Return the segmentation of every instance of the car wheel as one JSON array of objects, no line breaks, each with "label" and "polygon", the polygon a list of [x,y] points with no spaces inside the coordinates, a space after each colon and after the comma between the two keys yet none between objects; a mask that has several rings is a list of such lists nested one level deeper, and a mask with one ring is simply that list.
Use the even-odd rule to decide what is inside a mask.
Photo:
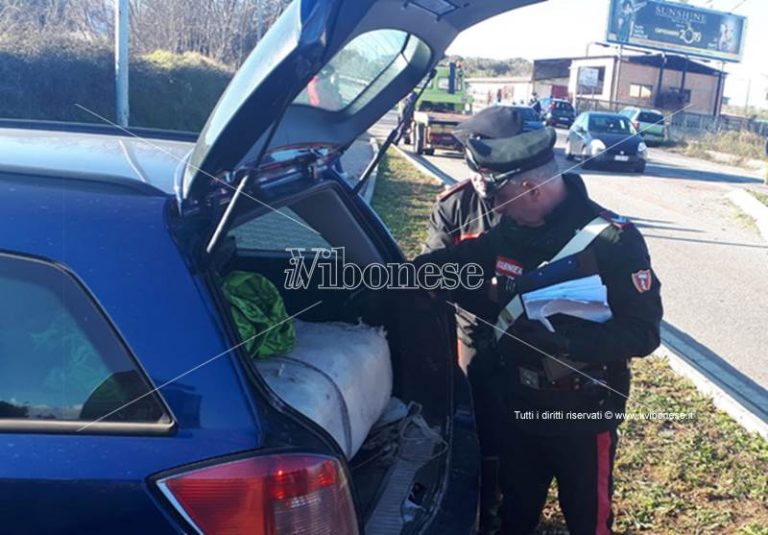
[{"label": "car wheel", "polygon": [[422,150],[424,154],[430,156],[434,155],[435,151],[435,149],[433,148],[426,148]]},{"label": "car wheel", "polygon": [[583,169],[587,169],[591,167],[593,162],[590,158],[590,156],[587,148],[586,145],[585,145],[582,151],[581,156],[581,166]]},{"label": "car wheel", "polygon": [[570,140],[566,141],[566,142],[564,151],[566,160],[573,160],[574,156],[572,152]]},{"label": "car wheel", "polygon": [[415,142],[414,140],[415,150],[416,154],[420,155],[424,153],[424,139],[425,129],[424,125],[418,124],[415,129]]}]

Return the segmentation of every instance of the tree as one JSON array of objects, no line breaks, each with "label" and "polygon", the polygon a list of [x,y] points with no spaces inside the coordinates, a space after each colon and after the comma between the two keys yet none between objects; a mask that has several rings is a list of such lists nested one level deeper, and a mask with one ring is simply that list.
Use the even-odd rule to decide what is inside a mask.
[{"label": "tree", "polygon": [[495,59],[475,57],[462,58],[461,56],[451,56],[447,58],[450,61],[462,61],[466,77],[490,77],[513,76],[521,76],[530,74],[532,69],[531,62],[523,58]]},{"label": "tree", "polygon": [[[160,49],[180,53],[188,51],[197,52],[228,65],[237,66],[242,63],[258,40],[258,35],[272,25],[291,0],[210,0],[190,2],[186,0],[131,0],[131,46],[133,51],[140,54]],[[114,30],[114,0],[0,0],[0,40],[19,40],[30,34],[64,37],[107,44],[111,43]]]}]

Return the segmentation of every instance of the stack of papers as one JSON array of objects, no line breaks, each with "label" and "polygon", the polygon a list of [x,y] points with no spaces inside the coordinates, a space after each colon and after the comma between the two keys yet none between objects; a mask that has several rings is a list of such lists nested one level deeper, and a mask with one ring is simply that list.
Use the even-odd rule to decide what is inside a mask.
[{"label": "stack of papers", "polygon": [[598,274],[587,277],[564,282],[526,293],[521,296],[528,318],[532,320],[538,320],[551,332],[556,332],[548,318],[556,314],[564,314],[590,321],[604,323],[612,318],[612,313],[607,301],[607,289]]}]

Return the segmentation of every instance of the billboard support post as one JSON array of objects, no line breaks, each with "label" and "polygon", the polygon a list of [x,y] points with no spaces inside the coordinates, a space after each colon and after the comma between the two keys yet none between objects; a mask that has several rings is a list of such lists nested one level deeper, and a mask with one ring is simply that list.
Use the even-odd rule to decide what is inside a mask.
[{"label": "billboard support post", "polygon": [[725,66],[725,62],[721,60],[721,67],[718,74],[718,78],[717,91],[715,97],[715,104],[714,115],[716,119],[716,124],[718,124],[720,119],[721,111],[721,105],[723,89],[723,75]]},{"label": "billboard support post", "polygon": [[656,107],[663,108],[662,88],[664,73],[666,65],[666,53],[662,52],[661,57],[661,63],[660,65],[657,86],[655,102]]},{"label": "billboard support post", "polygon": [[[684,56],[685,61],[683,70],[681,78],[681,83],[679,92],[680,96],[680,100],[681,108],[689,103],[685,101],[685,88],[686,80],[688,69],[688,64],[690,60],[688,56]],[[674,111],[678,111],[679,109]]]}]

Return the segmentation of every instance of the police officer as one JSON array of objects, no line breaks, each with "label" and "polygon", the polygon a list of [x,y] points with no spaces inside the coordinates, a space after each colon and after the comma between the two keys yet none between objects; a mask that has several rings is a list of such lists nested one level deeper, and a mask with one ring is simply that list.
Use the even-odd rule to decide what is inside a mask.
[{"label": "police officer", "polygon": [[[503,220],[483,235],[418,257],[417,263],[475,262],[483,266],[492,293],[503,308],[493,328],[497,339],[495,368],[488,385],[502,433],[502,533],[527,534],[535,529],[553,477],[558,481],[558,497],[571,535],[610,533],[612,517],[611,503],[617,432],[630,387],[629,359],[650,354],[659,345],[661,313],[660,284],[651,267],[649,255],[642,236],[633,225],[591,201],[581,177],[574,174],[561,175],[554,160],[555,132],[549,128],[502,139],[468,139],[467,152],[473,166],[495,186],[494,209]],[[564,265],[561,258],[575,267],[574,277],[597,273],[605,286],[612,317],[601,323],[560,314],[550,317],[553,332],[528,318],[517,290],[549,276]]]},{"label": "police officer", "polygon": [[[487,378],[492,371],[493,355],[489,354],[494,340],[492,328],[476,319],[477,315],[489,321],[493,320],[498,312],[498,306],[481,296],[467,306],[471,311],[457,313],[459,364],[467,374],[472,386],[475,410],[483,459],[482,467],[481,512],[480,524],[481,532],[493,531],[498,503],[498,446],[500,439],[489,405]],[[436,251],[479,236],[494,226],[502,219],[493,209],[494,183],[486,180],[472,165],[472,160],[468,158],[468,164],[473,173],[471,177],[458,183],[440,195],[431,214],[427,239],[423,248],[424,252]],[[503,105],[486,108],[458,126],[453,134],[466,146],[467,139],[490,139],[511,137],[520,132],[523,121],[518,110]]]}]

